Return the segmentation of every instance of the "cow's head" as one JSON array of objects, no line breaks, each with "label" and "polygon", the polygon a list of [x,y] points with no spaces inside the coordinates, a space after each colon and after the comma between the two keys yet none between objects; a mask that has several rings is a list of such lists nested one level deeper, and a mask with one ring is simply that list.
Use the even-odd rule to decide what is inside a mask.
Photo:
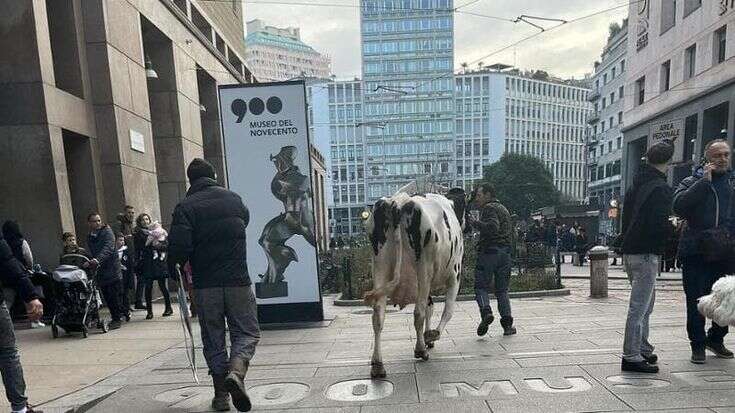
[{"label": "cow's head", "polygon": [[466,192],[461,188],[452,188],[447,193],[446,197],[453,202],[454,206],[454,210],[461,227],[464,229],[467,221],[468,210],[467,205]]},{"label": "cow's head", "polygon": [[372,206],[372,212],[367,219],[365,224],[368,235],[372,245],[374,254],[378,255],[381,247],[386,243],[389,231],[397,227],[399,219],[399,210],[394,199],[389,198],[381,198]]}]

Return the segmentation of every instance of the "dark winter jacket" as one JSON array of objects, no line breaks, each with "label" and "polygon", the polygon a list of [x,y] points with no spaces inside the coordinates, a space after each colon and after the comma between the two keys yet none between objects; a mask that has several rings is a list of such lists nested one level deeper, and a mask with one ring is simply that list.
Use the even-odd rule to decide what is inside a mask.
[{"label": "dark winter jacket", "polygon": [[248,274],[246,252],[246,228],[249,222],[249,213],[240,196],[218,185],[215,180],[204,177],[193,181],[185,199],[175,207],[169,238],[169,271],[173,271],[173,266],[178,263],[182,266],[189,260],[191,264],[194,289],[219,287],[248,286],[251,282]]},{"label": "dark winter jacket", "polygon": [[[622,232],[624,236],[622,250],[623,254],[651,254],[662,255],[671,235],[673,227],[669,220],[671,214],[672,192],[666,180],[666,175],[649,165],[644,164],[634,179],[633,184],[626,193],[623,207],[622,224]],[[639,216],[635,219],[633,215],[637,209]],[[648,197],[644,192],[649,193]]]},{"label": "dark winter jacket", "polygon": [[133,236],[135,257],[133,261],[135,265],[135,272],[144,279],[149,280],[156,280],[168,278],[167,260],[160,260],[160,254],[165,253],[167,249],[166,241],[161,242],[161,245],[157,247],[150,245],[146,246],[147,237],[149,237],[146,230],[136,227]]},{"label": "dark winter jacket", "polygon": [[480,230],[480,238],[477,246],[478,252],[484,252],[501,247],[509,247],[511,244],[512,231],[511,218],[508,211],[497,199],[493,199],[482,207],[479,222],[474,222],[473,225]]},{"label": "dark winter jacket", "polygon": [[96,274],[99,286],[107,286],[122,279],[121,268],[120,263],[115,245],[115,237],[112,230],[109,226],[105,225],[103,228],[88,235],[88,239],[89,255],[99,263]]},{"label": "dark winter jacket", "polygon": [[[0,286],[12,288],[18,292],[23,301],[28,302],[39,297],[29,277],[29,272],[25,270],[23,266],[13,255],[11,249],[0,233]],[[0,304],[4,301],[3,295],[0,293]]]},{"label": "dark winter jacket", "polygon": [[[694,175],[683,180],[677,188],[674,195],[673,210],[677,215],[686,221],[679,243],[679,257],[685,257],[701,255],[700,242],[703,231],[714,228],[716,224],[717,208],[718,200],[728,199],[729,203],[720,208],[719,226],[723,226],[729,229],[731,234],[735,234],[733,227],[734,220],[730,218],[735,210],[733,203],[733,188],[731,182],[732,177],[730,173],[717,177],[713,177],[713,183],[703,179],[703,174],[700,167]],[[719,194],[716,187],[720,189]]]}]

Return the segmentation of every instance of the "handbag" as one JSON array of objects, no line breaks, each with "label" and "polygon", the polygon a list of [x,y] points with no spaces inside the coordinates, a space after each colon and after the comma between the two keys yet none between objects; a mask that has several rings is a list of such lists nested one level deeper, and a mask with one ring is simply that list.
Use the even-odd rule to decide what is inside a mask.
[{"label": "handbag", "polygon": [[705,262],[720,262],[728,260],[732,257],[734,244],[729,231],[725,228],[719,226],[720,211],[719,204],[719,197],[714,190],[716,202],[716,218],[715,227],[710,229],[704,230],[701,235],[700,242],[703,258]]}]

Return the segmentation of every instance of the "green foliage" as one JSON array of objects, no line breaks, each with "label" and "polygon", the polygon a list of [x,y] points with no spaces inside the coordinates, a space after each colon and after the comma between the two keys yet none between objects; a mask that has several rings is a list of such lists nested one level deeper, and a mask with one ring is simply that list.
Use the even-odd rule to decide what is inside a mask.
[{"label": "green foliage", "polygon": [[493,185],[498,199],[511,213],[516,215],[521,219],[527,219],[532,212],[540,208],[557,205],[561,196],[554,185],[553,176],[541,160],[533,156],[516,154],[504,154],[499,161],[485,167],[483,180]]},{"label": "green foliage", "polygon": [[[372,251],[370,244],[362,243],[350,249],[336,249],[320,256],[321,287],[324,293],[342,293],[344,297],[348,297],[347,290],[351,283],[352,299],[361,299],[372,287],[371,265]],[[541,245],[528,245],[524,243],[519,243],[513,252],[513,274],[511,278],[510,291],[524,291],[549,290],[557,288],[555,270],[551,263],[551,259]],[[476,239],[468,236],[465,240],[465,255],[463,261],[463,270],[461,275],[460,294],[474,294],[474,281],[477,255],[476,250]],[[432,295],[443,295],[445,290],[432,291]]]}]

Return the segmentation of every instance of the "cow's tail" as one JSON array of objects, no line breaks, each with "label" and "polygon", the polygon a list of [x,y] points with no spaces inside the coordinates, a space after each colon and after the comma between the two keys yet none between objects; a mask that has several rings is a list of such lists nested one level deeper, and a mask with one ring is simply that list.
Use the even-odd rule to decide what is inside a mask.
[{"label": "cow's tail", "polygon": [[392,278],[382,286],[366,292],[364,296],[364,302],[370,306],[374,306],[380,298],[387,295],[394,290],[399,285],[401,273],[403,249],[402,242],[403,244],[403,232],[400,226],[398,226],[398,236],[396,237],[396,256],[395,263],[392,269]]}]

